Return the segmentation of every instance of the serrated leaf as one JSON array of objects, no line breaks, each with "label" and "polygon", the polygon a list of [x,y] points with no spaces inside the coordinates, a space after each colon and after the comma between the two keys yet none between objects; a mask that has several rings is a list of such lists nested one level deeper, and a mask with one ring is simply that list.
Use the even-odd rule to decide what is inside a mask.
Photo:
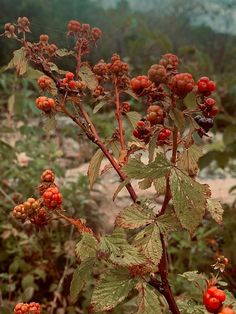
[{"label": "serrated leaf", "polygon": [[54,114],[51,115],[46,117],[46,119],[45,119],[43,128],[46,133],[47,133],[55,129],[56,127],[56,123],[57,125],[56,119]]},{"label": "serrated leaf", "polygon": [[188,271],[182,274],[178,274],[178,276],[185,278],[187,281],[192,282],[197,281],[201,279],[201,280],[205,280],[206,278],[206,276],[205,275],[200,273],[199,275],[198,271]]},{"label": "serrated leaf", "polygon": [[68,51],[67,49],[63,48],[61,49],[57,49],[56,54],[57,56],[61,57],[70,56],[68,55],[72,55],[75,53],[72,51]]},{"label": "serrated leaf", "polygon": [[176,301],[178,302],[177,303],[178,307],[181,312],[181,314],[206,314],[210,313],[206,310],[204,305],[196,305],[194,301],[189,299],[186,300],[180,299]]},{"label": "serrated leaf", "polygon": [[166,179],[163,175],[163,177],[161,177],[157,179],[156,179],[153,181],[154,185],[157,195],[157,196],[164,195],[166,190]]},{"label": "serrated leaf", "polygon": [[116,140],[111,140],[109,143],[109,147],[111,150],[115,158],[118,159],[120,155],[121,148],[120,141]]},{"label": "serrated leaf", "polygon": [[128,270],[122,269],[112,269],[105,273],[103,277],[96,286],[92,296],[91,305],[91,310],[94,312],[104,311],[108,311],[112,309],[126,298],[132,289],[135,287],[136,281],[135,279],[130,277]]},{"label": "serrated leaf", "polygon": [[154,161],[146,165],[141,161],[135,158],[131,158],[128,163],[127,165],[126,165],[122,168],[125,173],[131,178],[138,179],[142,179],[146,178],[155,179],[165,176],[169,170],[170,170],[171,166],[167,159],[165,158],[163,154],[159,153],[158,153]]},{"label": "serrated leaf", "polygon": [[137,290],[139,291],[138,300],[138,309],[137,314],[161,314],[162,312],[160,302],[160,300],[154,288],[152,288],[149,284],[145,283],[144,283],[137,285]]},{"label": "serrated leaf", "polygon": [[91,188],[92,188],[95,182],[99,175],[99,172],[104,155],[101,149],[98,149],[91,159],[90,162],[88,169],[88,176],[90,187]]},{"label": "serrated leaf", "polygon": [[112,198],[113,200],[114,202],[116,198],[121,190],[129,183],[130,183],[130,179],[128,178],[125,179],[125,180],[121,182],[114,193],[113,198]]},{"label": "serrated leaf", "polygon": [[125,266],[141,265],[147,262],[145,256],[138,252],[138,250],[127,242],[126,235],[123,229],[119,228],[115,228],[112,235],[110,236],[106,236],[101,239],[100,248],[101,252],[109,254],[109,260],[116,265]]},{"label": "serrated leaf", "polygon": [[171,172],[170,181],[170,185],[172,196],[173,203],[176,214],[182,226],[186,229],[191,233],[194,231],[201,221],[205,212],[207,202],[207,198],[211,195],[208,187],[197,182],[192,179],[187,175],[177,168],[173,168]]},{"label": "serrated leaf", "polygon": [[107,104],[108,101],[106,100],[101,100],[98,104],[97,103],[93,109],[93,114],[96,114],[103,106]]},{"label": "serrated leaf", "polygon": [[207,199],[207,204],[208,208],[207,208],[211,215],[214,220],[219,224],[221,224],[222,223],[224,210],[223,210],[222,206],[218,200],[214,199]]},{"label": "serrated leaf", "polygon": [[141,118],[141,114],[135,111],[129,111],[131,112],[127,112],[126,115],[127,118],[133,128],[135,128],[137,123]]},{"label": "serrated leaf", "polygon": [[177,164],[179,168],[189,173],[189,175],[196,175],[198,171],[198,162],[199,158],[203,155],[202,149],[198,146],[194,144],[179,155],[178,163]]},{"label": "serrated leaf", "polygon": [[143,179],[143,180],[138,182],[139,188],[143,190],[145,190],[151,187],[152,183],[153,183],[153,179],[147,178]]},{"label": "serrated leaf", "polygon": [[92,272],[93,266],[95,260],[94,258],[90,258],[85,260],[77,267],[78,268],[74,271],[70,287],[70,296],[71,300],[73,303],[77,301],[78,296],[80,292],[86,283],[89,279]]},{"label": "serrated leaf", "polygon": [[98,82],[96,76],[88,66],[84,65],[83,65],[80,70],[79,75],[81,78],[83,82],[85,82],[88,88],[93,91],[94,90],[95,90],[98,84]]},{"label": "serrated leaf", "polygon": [[154,220],[152,213],[148,213],[148,212],[143,210],[143,209],[140,205],[136,204],[132,204],[132,205],[123,209],[116,218],[115,223],[115,225],[123,228],[134,229],[144,226],[153,222]]},{"label": "serrated leaf", "polygon": [[152,223],[137,234],[133,242],[133,245],[138,248],[141,252],[145,254],[145,255],[154,265],[158,264],[161,258],[162,254],[162,246],[160,236],[160,230],[157,224],[156,223]]},{"label": "serrated leaf", "polygon": [[170,115],[176,127],[181,131],[184,129],[185,123],[185,119],[183,114],[180,110],[176,108],[172,108]]},{"label": "serrated leaf", "polygon": [[98,242],[96,238],[90,234],[88,233],[83,233],[81,239],[76,245],[75,252],[77,257],[82,261],[83,261],[89,258],[93,258],[96,257],[98,246]]},{"label": "serrated leaf", "polygon": [[181,225],[179,221],[174,213],[169,211],[166,211],[165,214],[162,215],[157,218],[156,223],[157,223],[161,233],[165,234],[169,234],[170,232],[175,231],[182,229]]},{"label": "serrated leaf", "polygon": [[7,67],[7,69],[17,68],[16,69],[16,71],[19,76],[20,76],[26,73],[28,64],[28,62],[26,58],[26,51],[22,46],[22,48],[13,52],[13,57],[11,61],[9,63]]},{"label": "serrated leaf", "polygon": [[27,302],[31,300],[33,296],[35,291],[34,287],[27,287],[24,291],[22,295],[22,300],[25,302]]}]

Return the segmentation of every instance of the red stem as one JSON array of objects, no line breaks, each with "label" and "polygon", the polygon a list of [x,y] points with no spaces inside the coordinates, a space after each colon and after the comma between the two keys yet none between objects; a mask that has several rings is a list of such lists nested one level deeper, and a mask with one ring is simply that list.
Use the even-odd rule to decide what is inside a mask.
[{"label": "red stem", "polygon": [[117,81],[115,81],[115,88],[116,106],[116,116],[118,123],[119,132],[119,136],[120,140],[121,148],[123,151],[126,150],[126,146],[124,138],[124,132],[122,120],[120,109],[120,101],[119,92],[117,84]]}]

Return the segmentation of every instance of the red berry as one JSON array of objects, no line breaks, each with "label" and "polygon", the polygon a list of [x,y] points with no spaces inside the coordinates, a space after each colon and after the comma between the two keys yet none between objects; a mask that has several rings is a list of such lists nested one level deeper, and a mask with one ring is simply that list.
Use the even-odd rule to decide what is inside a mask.
[{"label": "red berry", "polygon": [[217,289],[216,293],[215,291],[214,297],[218,299],[219,301],[224,302],[226,298],[226,296],[225,292],[219,289]]},{"label": "red berry", "polygon": [[168,129],[165,129],[161,130],[158,136],[158,140],[161,141],[163,141],[170,138],[171,134],[171,131]]},{"label": "red berry", "polygon": [[141,120],[137,122],[137,127],[142,127],[140,128],[145,127],[145,122]]},{"label": "red berry", "polygon": [[213,107],[216,103],[216,101],[212,98],[208,98],[205,100],[205,104],[210,107]]},{"label": "red berry", "polygon": [[47,113],[47,112],[51,111],[51,109],[55,106],[55,102],[54,99],[45,97],[46,96],[41,96],[36,99],[36,104],[37,108]]},{"label": "red berry", "polygon": [[131,87],[132,90],[136,92],[142,92],[142,90],[150,86],[152,83],[148,78],[147,76],[143,75],[142,76],[138,76],[135,78],[131,79],[130,83]]},{"label": "red berry", "polygon": [[38,80],[37,82],[40,88],[44,90],[46,89],[50,89],[52,81],[49,77],[45,76],[41,76]]},{"label": "red berry", "polygon": [[215,292],[218,290],[216,286],[211,286],[211,287],[207,289],[207,293],[211,295],[211,296],[215,296]]},{"label": "red berry", "polygon": [[208,308],[212,310],[216,310],[219,309],[220,305],[221,307],[221,303],[217,298],[213,297],[211,298],[210,298],[208,302],[207,307]]},{"label": "red berry", "polygon": [[70,20],[67,25],[68,32],[67,35],[74,35],[74,33],[76,33],[80,31],[81,25],[79,21],[74,20]]},{"label": "red berry", "polygon": [[170,87],[173,93],[174,93],[180,97],[184,97],[190,92],[191,92],[194,86],[194,81],[192,75],[189,73],[179,73],[172,77],[170,84]]},{"label": "red berry", "polygon": [[16,304],[15,308],[14,309],[14,314],[41,314],[41,308],[40,304],[35,302],[32,302],[28,304],[26,303],[20,303]]},{"label": "red berry", "polygon": [[68,84],[69,88],[72,89],[76,89],[77,85],[77,82],[73,80],[71,80]]},{"label": "red berry", "polygon": [[74,73],[70,72],[68,72],[66,73],[66,77],[68,80],[72,80],[74,77]]},{"label": "red berry", "polygon": [[136,78],[133,78],[130,82],[131,88],[133,91],[137,91],[140,90],[141,86],[141,85],[140,81]]},{"label": "red berry", "polygon": [[201,77],[198,81],[197,83],[198,89],[199,92],[206,96],[209,96],[216,88],[216,84],[207,77]]},{"label": "red berry", "polygon": [[54,172],[51,170],[48,169],[44,171],[41,176],[41,181],[46,182],[54,182],[55,176]]},{"label": "red berry", "polygon": [[228,307],[224,307],[221,311],[221,312],[217,314],[236,314],[236,313],[232,308]]},{"label": "red berry", "polygon": [[50,209],[52,209],[60,205],[61,205],[62,201],[62,197],[57,187],[49,187],[43,194],[42,196],[44,201],[45,206],[49,208]]}]

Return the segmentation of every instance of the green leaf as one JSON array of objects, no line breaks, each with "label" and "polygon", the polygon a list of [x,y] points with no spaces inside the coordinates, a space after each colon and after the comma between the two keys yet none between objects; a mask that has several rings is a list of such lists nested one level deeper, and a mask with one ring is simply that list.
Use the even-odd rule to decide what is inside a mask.
[{"label": "green leaf", "polygon": [[103,100],[105,99],[101,100],[98,104],[97,103],[93,109],[93,114],[96,114],[102,107],[108,103],[108,100]]},{"label": "green leaf", "polygon": [[108,311],[112,309],[126,298],[130,292],[135,287],[136,281],[135,279],[130,277],[128,270],[122,269],[112,269],[106,272],[103,277],[96,286],[92,296],[91,305],[91,310],[94,312],[104,311]]},{"label": "green leaf", "polygon": [[96,76],[92,71],[87,65],[83,65],[80,70],[79,75],[81,78],[83,82],[85,82],[88,88],[93,91],[94,90],[95,90],[98,84],[98,82]]},{"label": "green leaf", "polygon": [[162,215],[158,217],[156,221],[160,230],[160,232],[164,234],[168,234],[173,231],[177,231],[181,229],[182,229],[181,225],[179,221],[174,213],[168,210]]},{"label": "green leaf", "polygon": [[172,196],[174,208],[177,216],[180,221],[182,226],[188,230],[191,234],[194,231],[201,221],[205,212],[207,200],[206,200],[210,195],[209,189],[206,185],[202,185],[192,179],[187,175],[177,168],[173,168],[171,172],[170,181],[170,185]]},{"label": "green leaf", "polygon": [[99,175],[99,172],[104,155],[101,149],[98,149],[91,159],[90,162],[88,169],[88,176],[89,180],[90,188],[92,188],[95,182]]},{"label": "green leaf", "polygon": [[163,175],[163,177],[161,177],[157,179],[154,180],[153,183],[154,181],[154,185],[157,195],[157,196],[164,195],[166,190],[166,179]]},{"label": "green leaf", "polygon": [[141,265],[147,262],[145,256],[138,252],[138,250],[127,242],[126,235],[123,229],[119,228],[115,228],[112,235],[110,236],[106,236],[101,239],[100,247],[100,251],[109,255],[109,260],[114,264],[122,266],[126,266]]},{"label": "green leaf", "polygon": [[185,119],[183,114],[180,110],[176,108],[172,108],[170,115],[176,127],[181,131],[184,129],[185,123]]},{"label": "green leaf", "polygon": [[152,183],[153,183],[153,179],[147,178],[143,179],[143,180],[138,182],[139,187],[141,190],[145,190],[151,187]]},{"label": "green leaf", "polygon": [[138,309],[137,314],[161,314],[162,312],[160,302],[160,300],[154,288],[152,288],[149,284],[145,283],[144,283],[137,285],[137,290],[139,291],[138,300]]},{"label": "green leaf", "polygon": [[198,271],[188,271],[182,274],[178,274],[178,276],[185,278],[187,281],[192,282],[199,281],[200,279],[205,281],[206,277],[205,275],[200,273],[199,275]]},{"label": "green leaf", "polygon": [[177,304],[181,313],[182,314],[207,314],[210,313],[206,310],[204,305],[196,305],[195,301],[190,299],[179,299],[178,301],[177,299]]},{"label": "green leaf", "polygon": [[223,219],[223,215],[224,211],[219,201],[215,199],[207,199],[207,204],[208,208],[207,208],[211,215],[214,220],[219,224],[221,224]]},{"label": "green leaf", "polygon": [[138,179],[142,179],[146,178],[155,179],[165,176],[169,170],[170,170],[171,166],[167,159],[165,158],[163,154],[158,153],[156,156],[155,160],[147,165],[146,165],[141,161],[135,158],[130,159],[130,160],[127,165],[126,165],[122,168],[125,173],[131,178]]},{"label": "green leaf", "polygon": [[90,276],[92,272],[93,266],[95,260],[94,258],[90,258],[85,260],[77,267],[78,268],[74,271],[70,287],[70,296],[71,300],[73,303],[77,301],[78,296],[80,292],[86,283],[87,282],[89,281]]},{"label": "green leaf", "polygon": [[178,162],[177,164],[179,168],[184,170],[184,171],[188,172],[190,176],[193,176],[197,174],[198,170],[198,162],[199,158],[203,155],[202,149],[198,146],[194,144],[190,147],[182,152],[179,156]]},{"label": "green leaf", "polygon": [[125,180],[120,183],[115,192],[112,199],[113,199],[113,201],[115,200],[121,190],[129,183],[130,183],[130,179],[128,178],[125,179]]},{"label": "green leaf", "polygon": [[77,257],[82,261],[87,260],[85,259],[96,257],[98,246],[98,242],[94,236],[88,233],[83,233],[81,239],[76,245],[75,252]]},{"label": "green leaf", "polygon": [[26,73],[28,64],[26,57],[26,51],[23,46],[21,49],[14,51],[12,60],[9,63],[7,67],[7,69],[10,69],[15,68],[18,75],[20,76]]},{"label": "green leaf", "polygon": [[141,114],[135,111],[129,111],[131,112],[127,112],[126,115],[127,118],[133,128],[135,128],[137,123],[141,118]]},{"label": "green leaf", "polygon": [[161,258],[162,254],[162,246],[160,236],[160,230],[157,224],[156,223],[152,223],[137,234],[133,242],[133,245],[149,259],[154,265],[158,264]]},{"label": "green leaf", "polygon": [[137,204],[132,204],[132,205],[123,209],[116,218],[115,225],[123,228],[134,229],[144,226],[153,222],[154,220],[152,213],[143,210],[142,206],[141,206]]}]

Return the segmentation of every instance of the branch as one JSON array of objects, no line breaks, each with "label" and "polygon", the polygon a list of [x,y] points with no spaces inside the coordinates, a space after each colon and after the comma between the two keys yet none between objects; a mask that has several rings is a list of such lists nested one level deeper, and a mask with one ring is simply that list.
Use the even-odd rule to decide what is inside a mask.
[{"label": "branch", "polygon": [[122,120],[120,109],[120,101],[119,92],[117,84],[117,81],[115,81],[115,89],[116,107],[116,118],[118,122],[119,134],[120,141],[121,147],[121,148],[124,152],[126,149],[126,147],[124,137],[124,132]]}]

